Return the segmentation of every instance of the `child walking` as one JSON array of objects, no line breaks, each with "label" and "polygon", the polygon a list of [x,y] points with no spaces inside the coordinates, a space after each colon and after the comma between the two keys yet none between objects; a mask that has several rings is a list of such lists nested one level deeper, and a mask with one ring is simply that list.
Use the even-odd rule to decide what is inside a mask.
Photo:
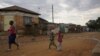
[{"label": "child walking", "polygon": [[57,38],[58,42],[57,50],[60,51],[61,51],[62,47],[62,41],[63,35],[60,30],[58,33],[58,40]]},{"label": "child walking", "polygon": [[16,48],[19,49],[19,47],[18,43],[16,43],[15,39],[16,41],[16,31],[14,25],[13,26],[14,22],[12,21],[10,21],[9,24],[10,26],[8,30],[9,36],[8,37],[9,49],[7,50],[11,50],[11,45],[14,44],[18,47]]},{"label": "child walking", "polygon": [[54,41],[55,37],[53,32],[51,30],[49,34],[51,35],[49,35],[50,39],[49,48],[50,50],[52,45],[53,46],[57,48],[57,47]]}]

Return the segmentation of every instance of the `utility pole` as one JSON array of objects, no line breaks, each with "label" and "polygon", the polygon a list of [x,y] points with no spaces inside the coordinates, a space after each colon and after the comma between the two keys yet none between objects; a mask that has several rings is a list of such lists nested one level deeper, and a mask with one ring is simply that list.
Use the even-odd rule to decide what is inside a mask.
[{"label": "utility pole", "polygon": [[54,12],[53,3],[52,6],[52,21],[54,24]]}]

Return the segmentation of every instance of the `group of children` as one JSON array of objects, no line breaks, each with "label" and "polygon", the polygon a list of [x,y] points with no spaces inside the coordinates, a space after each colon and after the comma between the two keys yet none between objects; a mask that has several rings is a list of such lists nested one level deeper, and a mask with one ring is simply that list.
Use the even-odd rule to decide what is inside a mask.
[{"label": "group of children", "polygon": [[[59,30],[57,34],[53,34],[55,33],[51,30],[49,32],[49,38],[50,42],[49,45],[49,49],[51,49],[51,46],[55,46],[58,51],[61,51],[62,49],[61,50],[62,44],[63,35],[61,31]],[[58,45],[55,44],[55,36],[57,36],[57,39]]]},{"label": "group of children", "polygon": [[[9,34],[8,37],[9,49],[7,50],[11,50],[11,45],[14,44],[18,47],[16,48],[19,49],[19,45],[20,44],[16,43],[15,39],[16,41],[16,30],[14,26],[14,22],[12,21],[10,21],[9,24],[10,26],[8,30]],[[50,29],[49,35],[50,39],[49,37],[50,42],[49,47],[50,50],[52,45],[56,47],[58,51],[61,51],[62,41],[63,35],[61,31],[60,30],[57,34],[57,39],[58,43],[57,47],[54,40],[55,40],[55,35],[53,31],[51,30]]]}]

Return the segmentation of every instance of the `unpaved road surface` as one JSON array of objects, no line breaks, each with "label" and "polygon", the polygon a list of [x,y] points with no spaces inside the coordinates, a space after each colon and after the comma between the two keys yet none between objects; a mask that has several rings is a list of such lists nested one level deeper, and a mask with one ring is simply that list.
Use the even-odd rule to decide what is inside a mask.
[{"label": "unpaved road surface", "polygon": [[[91,56],[92,54],[92,50],[98,42],[99,41],[95,40],[95,38],[98,39],[100,39],[100,33],[98,32],[88,32],[84,33],[69,33],[64,35],[62,46],[62,51],[57,51],[53,46],[52,49],[48,49],[48,47],[49,41],[47,36],[41,36],[35,37],[35,40],[33,41],[31,36],[22,36],[17,38],[17,42],[18,41],[20,45],[20,49],[18,50],[16,50],[16,46],[14,46],[13,44],[12,49],[11,51],[7,51],[8,46],[7,43],[7,37],[1,36],[0,45],[0,56]],[[55,41],[56,43],[57,45],[57,41]]]}]

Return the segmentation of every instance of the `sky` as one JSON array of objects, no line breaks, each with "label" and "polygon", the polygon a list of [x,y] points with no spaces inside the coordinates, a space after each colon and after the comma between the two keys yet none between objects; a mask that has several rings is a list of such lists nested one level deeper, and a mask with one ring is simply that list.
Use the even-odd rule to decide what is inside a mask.
[{"label": "sky", "polygon": [[53,11],[54,9],[54,22],[57,23],[67,23],[65,24],[70,23],[84,25],[86,25],[84,24],[90,20],[94,20],[98,18],[99,16],[100,18],[100,0],[0,0],[0,8],[8,7],[9,6],[15,5],[31,10],[37,12],[41,14],[40,17],[41,17],[49,21],[50,22],[52,22],[52,3],[54,8]]}]

